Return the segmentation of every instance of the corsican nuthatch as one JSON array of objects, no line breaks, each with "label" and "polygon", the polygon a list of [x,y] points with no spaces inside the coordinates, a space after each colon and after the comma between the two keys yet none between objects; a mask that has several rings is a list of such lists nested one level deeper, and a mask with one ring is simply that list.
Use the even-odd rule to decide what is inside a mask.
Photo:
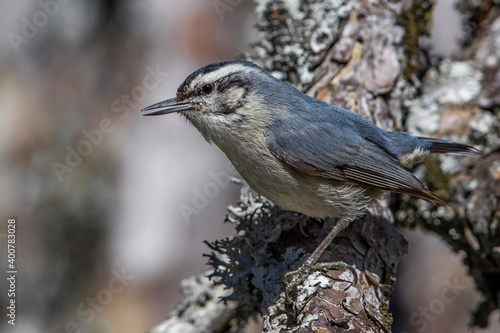
[{"label": "corsican nuthatch", "polygon": [[450,141],[410,136],[406,133],[385,131],[357,114],[306,95],[290,85],[272,76],[264,69],[250,62],[242,61],[231,61],[207,65],[188,76],[178,89],[176,97],[150,106],[143,110],[147,116],[160,115],[176,112],[182,114],[198,129],[208,142],[214,143],[226,154],[240,174],[255,191],[269,199],[276,205],[314,217],[327,218],[338,218],[337,224],[301,268],[308,272],[317,261],[322,253],[339,232],[357,217],[361,216],[371,201],[383,191],[406,193],[439,204],[447,205],[445,201],[430,192],[406,167],[422,161],[431,153],[445,153],[476,154],[481,153],[471,146]]}]

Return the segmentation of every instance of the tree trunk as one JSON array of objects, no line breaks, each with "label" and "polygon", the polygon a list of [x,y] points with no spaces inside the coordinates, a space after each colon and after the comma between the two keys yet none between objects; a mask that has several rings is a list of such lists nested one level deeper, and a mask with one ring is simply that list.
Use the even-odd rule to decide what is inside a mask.
[{"label": "tree trunk", "polygon": [[[172,332],[183,323],[182,332],[236,332],[241,330],[250,317],[262,314],[265,332],[390,332],[392,319],[388,306],[400,256],[406,252],[407,244],[394,225],[420,226],[441,236],[453,249],[467,254],[464,260],[485,299],[475,312],[472,324],[485,327],[491,311],[499,307],[500,269],[500,237],[498,229],[500,220],[500,151],[492,148],[500,144],[499,106],[500,102],[500,10],[487,0],[476,8],[464,1],[460,7],[471,24],[470,38],[456,59],[444,59],[428,64],[425,52],[419,45],[419,38],[427,33],[431,24],[432,2],[392,1],[385,2],[304,0],[299,3],[262,1],[257,9],[257,25],[259,40],[245,57],[263,66],[273,74],[321,100],[352,110],[386,130],[408,131],[412,134],[457,140],[481,148],[485,154],[483,158],[448,156],[433,157],[415,170],[430,189],[451,203],[451,207],[441,207],[404,195],[387,195],[373,204],[368,213],[340,234],[322,257],[323,262],[344,261],[351,269],[311,273],[292,300],[285,298],[283,274],[299,267],[330,230],[335,220],[323,221],[280,209],[243,187],[241,201],[237,207],[230,207],[229,221],[235,224],[238,235],[209,245],[213,251],[208,262],[214,267],[209,273],[218,283],[230,288],[222,304],[217,298],[216,286],[206,283],[207,277],[192,278],[184,284],[189,296],[169,318],[151,332]],[[206,322],[192,319],[210,316],[219,324],[207,327]]]}]

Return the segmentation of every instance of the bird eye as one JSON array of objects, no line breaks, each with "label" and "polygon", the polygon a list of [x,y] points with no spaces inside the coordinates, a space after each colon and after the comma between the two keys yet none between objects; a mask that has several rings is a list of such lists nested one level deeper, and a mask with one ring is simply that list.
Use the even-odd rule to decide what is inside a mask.
[{"label": "bird eye", "polygon": [[213,90],[213,85],[211,84],[205,84],[202,88],[203,93],[206,94],[210,94]]}]

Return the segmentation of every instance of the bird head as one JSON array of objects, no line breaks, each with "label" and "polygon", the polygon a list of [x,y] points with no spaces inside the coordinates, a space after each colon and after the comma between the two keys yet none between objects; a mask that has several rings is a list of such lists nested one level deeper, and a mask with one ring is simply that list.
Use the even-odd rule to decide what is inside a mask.
[{"label": "bird head", "polygon": [[258,112],[258,104],[261,100],[258,91],[259,81],[270,80],[266,77],[271,77],[264,69],[250,62],[244,61],[232,61],[210,64],[192,73],[178,88],[176,97],[157,103],[143,109],[145,117],[173,113],[180,113],[186,117],[197,127],[216,123],[225,124],[240,122],[245,118],[250,107],[254,112]]}]

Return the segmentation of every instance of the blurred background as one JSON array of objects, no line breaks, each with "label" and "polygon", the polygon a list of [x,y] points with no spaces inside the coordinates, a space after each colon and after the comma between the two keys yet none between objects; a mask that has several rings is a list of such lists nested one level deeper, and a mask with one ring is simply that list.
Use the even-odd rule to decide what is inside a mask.
[{"label": "blurred background", "polygon": [[[144,332],[161,322],[181,298],[178,285],[182,279],[205,269],[207,246],[202,242],[230,236],[235,230],[223,221],[227,206],[238,201],[239,186],[227,182],[229,175],[236,175],[219,149],[211,146],[180,116],[142,117],[140,111],[143,107],[174,96],[178,85],[193,71],[211,62],[233,59],[246,50],[254,37],[253,30],[255,3],[208,0],[164,1],[30,0],[12,1],[0,0],[0,100],[3,106],[0,115],[0,239],[2,253],[0,267],[6,273],[7,219],[16,219],[16,268],[18,272],[16,289],[16,327],[7,323],[5,309],[8,304],[6,279],[2,279],[0,332]],[[416,231],[404,231],[410,243],[410,254],[403,260],[398,284],[399,292],[394,301],[395,332],[418,331],[423,326],[410,320],[412,314],[431,304],[457,278],[462,287],[454,301],[431,313],[434,319],[426,321],[425,332],[466,332],[469,312],[480,298],[460,261],[439,239]],[[460,22],[450,0],[439,0],[436,9],[437,20],[432,37],[424,41],[436,56],[451,56],[460,35]],[[499,331],[497,313],[495,325],[490,332]]]}]

